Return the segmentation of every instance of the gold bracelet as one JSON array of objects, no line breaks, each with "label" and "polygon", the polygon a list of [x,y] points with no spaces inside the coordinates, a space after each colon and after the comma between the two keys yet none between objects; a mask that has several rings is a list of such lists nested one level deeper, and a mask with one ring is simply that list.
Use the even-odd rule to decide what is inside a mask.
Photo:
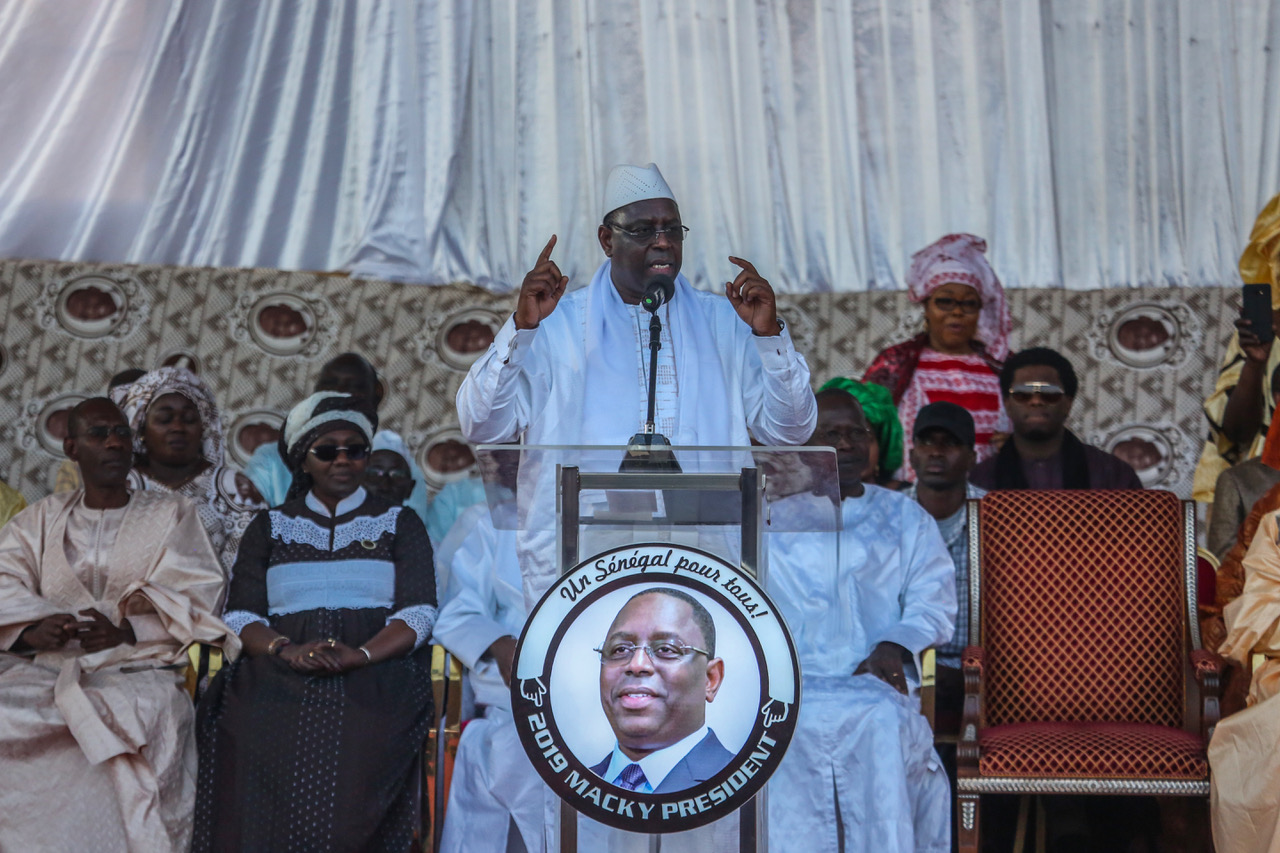
[{"label": "gold bracelet", "polygon": [[286,635],[279,635],[268,643],[267,650],[267,655],[277,655],[284,646],[291,645],[291,641]]}]

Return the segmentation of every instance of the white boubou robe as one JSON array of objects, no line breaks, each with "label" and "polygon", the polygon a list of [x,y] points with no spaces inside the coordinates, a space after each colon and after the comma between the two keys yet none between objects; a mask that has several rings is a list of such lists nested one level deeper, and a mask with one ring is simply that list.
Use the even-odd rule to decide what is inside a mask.
[{"label": "white boubou robe", "polygon": [[[468,440],[477,443],[509,442],[523,435],[525,445],[623,445],[644,426],[647,405],[648,327],[643,308],[624,304],[611,281],[611,262],[605,261],[586,288],[566,294],[535,330],[516,330],[512,318],[503,325],[486,353],[472,365],[457,394],[458,421]],[[792,345],[789,331],[773,337],[756,337],[723,295],[699,291],[678,275],[674,299],[660,310],[663,321],[663,345],[660,355],[658,422],[670,425],[667,437],[674,446],[748,446],[752,437],[766,445],[800,445],[809,439],[817,419],[807,363]],[[556,578],[554,464],[539,465],[526,454],[520,473],[521,509],[525,515],[519,544],[527,604],[533,605]]]},{"label": "white boubou robe", "polygon": [[[510,690],[501,677],[497,663],[485,654],[492,643],[505,635],[519,637],[526,618],[519,565],[516,560],[515,529],[496,529],[487,506],[483,504],[471,507],[461,515],[446,540],[460,534],[461,541],[439,573],[449,577],[432,638],[462,662],[477,705],[485,708],[483,716],[470,721],[463,730],[455,759],[442,843],[444,853],[505,853],[508,849],[508,830],[513,821],[528,851],[542,849],[543,784],[522,748],[511,714]],[[495,509],[501,514],[507,503]]]},{"label": "white boubou robe", "polygon": [[127,616],[138,641],[88,655],[74,639],[61,649],[33,655],[0,654],[0,850],[186,850],[190,843],[196,782],[193,704],[182,688],[186,647],[194,642],[217,644],[234,653],[240,643],[217,617],[225,591],[225,577],[193,503],[184,497],[151,491],[133,493],[124,509],[89,510],[80,491],[52,495],[24,511],[0,531],[0,649],[9,650],[26,627],[48,616],[96,608],[115,624]]},{"label": "white boubou robe", "polygon": [[[863,497],[842,500],[838,566],[822,534],[776,534],[770,538],[767,589],[789,626],[798,648],[803,678],[801,707],[792,744],[768,787],[770,851],[814,853],[909,853],[950,851],[950,787],[933,745],[932,732],[920,711],[918,695],[904,696],[871,674],[851,674],[881,641],[895,642],[915,654],[951,639],[956,612],[955,570],[934,519],[909,497],[868,484]],[[845,839],[838,837],[837,808]]]}]

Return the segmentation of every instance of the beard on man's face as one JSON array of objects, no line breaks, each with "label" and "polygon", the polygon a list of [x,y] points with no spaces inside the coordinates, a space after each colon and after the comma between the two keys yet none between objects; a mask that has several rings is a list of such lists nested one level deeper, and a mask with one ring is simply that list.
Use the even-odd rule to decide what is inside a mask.
[{"label": "beard on man's face", "polygon": [[1052,438],[1056,435],[1057,431],[1046,427],[1038,426],[1026,430],[1022,434],[1024,438],[1033,441],[1044,441]]}]

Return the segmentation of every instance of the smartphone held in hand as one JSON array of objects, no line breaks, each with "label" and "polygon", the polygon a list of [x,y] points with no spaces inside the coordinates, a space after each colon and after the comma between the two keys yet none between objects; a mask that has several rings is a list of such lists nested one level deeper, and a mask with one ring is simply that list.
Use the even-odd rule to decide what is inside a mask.
[{"label": "smartphone held in hand", "polygon": [[1275,336],[1272,323],[1272,307],[1271,284],[1243,284],[1243,296],[1241,316],[1250,322],[1251,328],[1261,344],[1271,343]]}]

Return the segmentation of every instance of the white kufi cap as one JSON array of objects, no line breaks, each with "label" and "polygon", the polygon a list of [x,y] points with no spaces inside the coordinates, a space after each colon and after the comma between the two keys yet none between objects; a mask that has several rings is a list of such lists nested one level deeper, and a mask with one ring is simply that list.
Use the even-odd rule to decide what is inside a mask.
[{"label": "white kufi cap", "polygon": [[602,218],[615,210],[635,202],[654,199],[668,199],[676,201],[672,191],[655,164],[650,163],[643,167],[631,165],[617,165],[611,171],[607,179],[604,197],[604,209]]}]

